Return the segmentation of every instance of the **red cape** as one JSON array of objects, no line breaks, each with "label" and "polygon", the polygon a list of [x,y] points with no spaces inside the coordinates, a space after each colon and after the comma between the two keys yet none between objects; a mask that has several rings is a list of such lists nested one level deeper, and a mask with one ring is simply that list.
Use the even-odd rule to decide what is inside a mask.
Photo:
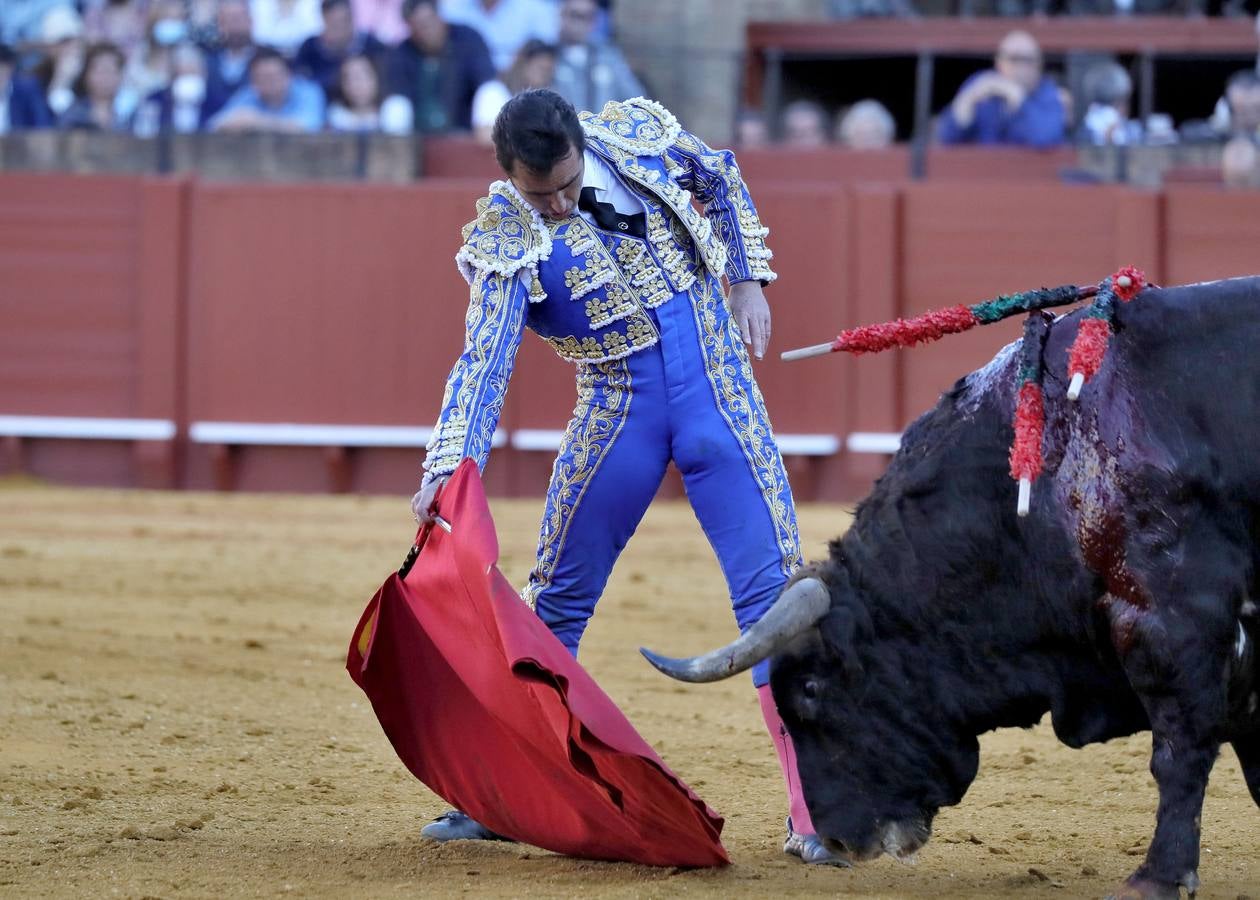
[{"label": "red cape", "polygon": [[440,512],[453,528],[449,534],[429,526],[418,535],[409,573],[391,575],[367,606],[352,639],[347,664],[351,677],[367,693],[384,731],[408,769],[438,795],[500,835],[568,855],[667,866],[719,866],[730,861],[719,839],[723,821],[665,765],[595,682],[524,603],[496,567],[499,544],[475,464],[466,460],[440,493]]}]

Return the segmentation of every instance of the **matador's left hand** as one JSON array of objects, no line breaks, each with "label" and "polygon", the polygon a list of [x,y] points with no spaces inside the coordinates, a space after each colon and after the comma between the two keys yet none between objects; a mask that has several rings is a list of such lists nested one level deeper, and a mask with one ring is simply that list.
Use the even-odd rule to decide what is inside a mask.
[{"label": "matador's left hand", "polygon": [[754,355],[758,360],[763,357],[769,343],[771,332],[771,313],[760,283],[754,279],[733,284],[730,289],[730,307],[745,343],[750,345]]}]

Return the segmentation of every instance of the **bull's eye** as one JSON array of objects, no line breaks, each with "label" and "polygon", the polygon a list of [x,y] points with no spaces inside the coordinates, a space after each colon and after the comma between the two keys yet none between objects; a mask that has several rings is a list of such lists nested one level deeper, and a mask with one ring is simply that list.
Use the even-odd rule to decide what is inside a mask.
[{"label": "bull's eye", "polygon": [[814,700],[818,699],[819,687],[817,680],[810,679],[805,681],[802,687],[802,694],[805,699],[810,700]]}]

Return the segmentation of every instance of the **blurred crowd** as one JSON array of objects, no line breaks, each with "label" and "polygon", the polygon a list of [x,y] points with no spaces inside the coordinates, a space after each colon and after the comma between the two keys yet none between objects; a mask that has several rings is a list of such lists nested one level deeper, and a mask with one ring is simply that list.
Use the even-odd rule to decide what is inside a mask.
[{"label": "blurred crowd", "polygon": [[163,132],[219,131],[440,133],[469,131],[486,139],[498,110],[515,92],[532,87],[553,87],[580,108],[599,108],[609,100],[641,95],[645,91],[611,37],[607,0],[193,0],[0,0],[0,133],[42,128],[87,129],[150,136]]},{"label": "blurred crowd", "polygon": [[[1175,125],[1171,115],[1155,112],[1141,119],[1134,116],[1134,81],[1128,69],[1113,58],[1099,58],[1084,67],[1073,91],[1064,75],[1047,71],[1038,42],[1027,31],[1013,30],[997,46],[991,66],[972,75],[933,120],[929,139],[941,144],[1005,145],[1044,148],[1068,144],[1102,146],[1155,146],[1181,143],[1224,142],[1222,177],[1227,184],[1260,184],[1257,154],[1260,143],[1260,51],[1255,66],[1235,72],[1223,85],[1219,101],[1202,116]],[[759,110],[744,110],[736,122],[736,143],[743,147],[779,146],[806,149],[832,145],[857,150],[878,150],[896,143],[899,124],[883,103],[867,98],[832,113],[814,100],[798,99],[784,105],[776,123],[770,123]],[[1260,15],[1256,16],[1257,41],[1260,46]],[[901,123],[903,135],[909,134],[911,123]]]},{"label": "blurred crowd", "polygon": [[[612,36],[609,0],[0,0],[0,133],[39,128],[87,129],[148,135],[208,131],[470,133],[487,142],[496,113],[513,94],[530,87],[552,87],[581,109],[600,109],[606,101],[648,94]],[[1068,73],[1047,71],[1038,42],[1026,31],[1012,30],[995,49],[991,66],[972,75],[933,120],[930,139],[945,144],[995,144],[1047,147],[1071,143],[1094,145],[1154,145],[1209,141],[1227,143],[1223,174],[1227,183],[1257,182],[1257,147],[1260,140],[1260,67],[1238,71],[1222,86],[1219,102],[1197,119],[1176,123],[1165,113],[1135,117],[1132,72],[1116,59],[1101,57]],[[840,147],[874,151],[910,137],[915,123],[898,120],[881,102],[871,97],[834,111],[810,99],[795,99],[770,119],[752,108],[739,114],[734,133],[737,146]],[[984,0],[998,13],[1082,12],[1123,14],[1174,11],[1171,0]],[[911,0],[828,0],[828,11],[836,18],[917,15]],[[1215,12],[1240,13],[1226,0]]]}]

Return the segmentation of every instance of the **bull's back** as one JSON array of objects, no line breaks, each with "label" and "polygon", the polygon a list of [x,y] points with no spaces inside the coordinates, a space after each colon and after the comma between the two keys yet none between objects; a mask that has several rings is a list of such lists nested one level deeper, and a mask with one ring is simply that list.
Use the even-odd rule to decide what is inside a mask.
[{"label": "bull's back", "polygon": [[[1234,497],[1260,500],[1260,453],[1255,452],[1260,435],[1260,276],[1160,289],[1148,289],[1131,302],[1117,305],[1114,334],[1101,370],[1080,396],[1082,405],[1095,411],[1098,421],[1115,423],[1116,432],[1129,431],[1122,456],[1174,468],[1179,475],[1203,488],[1228,491]],[[1081,317],[1079,312],[1055,326],[1046,359],[1052,368],[1066,367],[1066,353]]]}]

